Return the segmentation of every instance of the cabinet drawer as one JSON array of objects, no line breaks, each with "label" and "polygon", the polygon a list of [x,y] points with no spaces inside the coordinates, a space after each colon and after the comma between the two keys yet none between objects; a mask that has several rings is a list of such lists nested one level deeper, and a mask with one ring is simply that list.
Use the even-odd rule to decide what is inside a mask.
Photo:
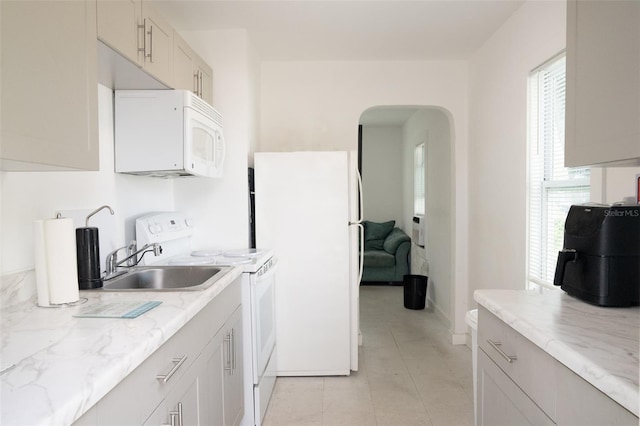
[{"label": "cabinet drawer", "polygon": [[510,377],[525,393],[529,395],[550,418],[555,420],[556,414],[556,401],[554,389],[556,389],[556,377],[555,373],[558,362],[541,349],[484,308],[480,306],[478,320],[478,345],[496,365]]},{"label": "cabinet drawer", "polygon": [[530,397],[526,394],[491,360],[483,350],[478,350],[478,396],[477,417],[479,426],[512,425],[534,425],[539,426],[546,425],[550,426],[555,424],[536,404]]}]

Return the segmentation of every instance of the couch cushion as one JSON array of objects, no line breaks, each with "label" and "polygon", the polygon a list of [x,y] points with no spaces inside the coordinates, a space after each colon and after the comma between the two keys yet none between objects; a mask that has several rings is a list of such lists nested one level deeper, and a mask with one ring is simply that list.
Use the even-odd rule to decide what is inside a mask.
[{"label": "couch cushion", "polygon": [[383,242],[383,249],[387,252],[391,254],[395,254],[400,244],[404,242],[410,242],[411,240],[407,234],[399,228],[394,228],[393,230]]},{"label": "couch cushion", "polygon": [[364,230],[365,241],[374,240],[384,240],[389,234],[393,229],[395,225],[395,220],[380,223],[368,221],[363,222],[364,226]]},{"label": "couch cushion", "polygon": [[365,240],[364,246],[365,250],[383,250],[384,244],[384,240],[382,239],[377,239],[373,240]]},{"label": "couch cushion", "polygon": [[364,266],[375,267],[393,267],[395,264],[395,257],[392,255],[384,251],[374,250],[364,250]]}]

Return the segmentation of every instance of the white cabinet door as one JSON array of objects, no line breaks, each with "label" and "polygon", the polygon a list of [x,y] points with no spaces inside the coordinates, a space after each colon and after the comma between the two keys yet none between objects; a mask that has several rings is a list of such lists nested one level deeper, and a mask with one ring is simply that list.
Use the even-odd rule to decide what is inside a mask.
[{"label": "white cabinet door", "polygon": [[479,426],[502,426],[525,425],[555,425],[553,421],[547,417],[543,411],[489,358],[481,348],[478,352],[478,373],[477,381],[478,391],[477,418]]},{"label": "white cabinet door", "polygon": [[143,44],[141,53],[142,57],[143,68],[148,72],[166,84],[170,85],[173,80],[173,28],[155,10],[151,5],[149,1],[145,1],[142,5],[143,25],[144,25]]},{"label": "white cabinet door", "polygon": [[608,162],[625,161],[640,163],[640,1],[585,1],[569,0],[567,12],[567,64],[565,165],[570,166],[590,165]]},{"label": "white cabinet door", "polygon": [[234,426],[239,424],[244,413],[243,366],[242,337],[243,339],[242,314],[242,310],[240,306],[227,322],[225,333],[226,352],[224,370],[224,426]]},{"label": "white cabinet door", "polygon": [[183,89],[190,90],[198,96],[211,104],[213,95],[212,86],[212,70],[204,61],[179,35],[174,33],[174,48],[173,52],[174,58],[174,87],[177,89]]},{"label": "white cabinet door", "polygon": [[142,13],[141,4],[141,0],[97,0],[97,34],[99,39],[128,59],[133,62],[138,63],[138,35],[139,31],[138,26]]},{"label": "white cabinet door", "polygon": [[223,359],[223,341],[224,333],[220,332],[212,341],[205,350],[202,358],[203,368],[200,377],[201,423],[204,425],[223,425],[224,419]]},{"label": "white cabinet door", "polygon": [[0,4],[2,49],[1,96],[1,153],[3,170],[99,170],[98,132],[98,105],[96,27],[96,1],[16,1],[2,0]]},{"label": "white cabinet door", "polygon": [[195,69],[198,80],[199,90],[199,96],[210,104],[213,104],[213,72],[211,68],[200,57],[196,57]]},{"label": "white cabinet door", "polygon": [[174,87],[177,89],[181,89],[190,90],[197,94],[197,77],[194,68],[194,62],[196,55],[189,45],[177,34],[174,33]]}]

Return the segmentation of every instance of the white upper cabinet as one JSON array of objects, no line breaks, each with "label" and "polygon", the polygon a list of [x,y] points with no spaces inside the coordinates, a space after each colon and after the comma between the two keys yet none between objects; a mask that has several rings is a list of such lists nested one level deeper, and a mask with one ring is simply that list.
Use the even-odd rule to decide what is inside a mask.
[{"label": "white upper cabinet", "polygon": [[142,5],[142,17],[141,28],[143,32],[142,37],[142,44],[140,52],[142,56],[141,61],[143,68],[163,82],[173,87],[173,35],[174,31],[164,18],[155,11],[150,2],[146,1]]},{"label": "white upper cabinet", "polygon": [[99,166],[98,135],[97,124],[98,116],[96,54],[96,14],[95,1],[12,1],[2,0],[0,4],[2,49],[1,96],[2,170],[97,170]]},{"label": "white upper cabinet", "polygon": [[[166,85],[171,87],[173,79],[173,64],[172,60],[173,40],[173,28],[155,10],[149,1],[133,0],[97,0],[97,17],[98,39]],[[117,79],[122,80],[121,76]]]},{"label": "white upper cabinet", "polygon": [[119,1],[109,0],[97,0],[97,26],[98,38],[113,49],[131,61],[138,63],[138,33],[142,34],[142,29],[138,27],[138,23],[141,19],[142,13],[142,5],[141,0],[123,0]]},{"label": "white upper cabinet", "polygon": [[[101,82],[115,89],[149,89],[172,88],[190,90],[208,102],[212,103],[212,70],[174,30],[170,25],[154,8],[149,0],[97,0],[97,24],[99,40],[119,54],[115,55],[110,49],[99,48],[100,59],[102,63],[99,76]],[[137,67],[143,69],[146,73],[165,86],[161,87],[135,73]],[[127,59],[128,65],[121,62],[123,57]]]},{"label": "white upper cabinet", "polygon": [[177,33],[174,33],[174,52],[174,85],[176,89],[183,89],[190,90],[198,96],[211,104],[213,100],[212,81],[212,70]]},{"label": "white upper cabinet", "polygon": [[605,163],[640,164],[640,1],[635,0],[619,1],[584,1],[568,0],[567,17],[567,64],[566,131],[565,158],[566,166],[596,165]]}]

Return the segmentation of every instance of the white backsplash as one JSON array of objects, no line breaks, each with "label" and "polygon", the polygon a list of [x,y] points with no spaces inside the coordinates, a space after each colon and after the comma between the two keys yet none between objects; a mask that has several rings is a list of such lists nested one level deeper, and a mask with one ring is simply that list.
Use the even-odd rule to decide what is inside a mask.
[{"label": "white backsplash", "polygon": [[31,300],[36,304],[35,270],[29,270],[16,273],[0,276],[0,309],[4,309],[13,305],[25,302]]}]

